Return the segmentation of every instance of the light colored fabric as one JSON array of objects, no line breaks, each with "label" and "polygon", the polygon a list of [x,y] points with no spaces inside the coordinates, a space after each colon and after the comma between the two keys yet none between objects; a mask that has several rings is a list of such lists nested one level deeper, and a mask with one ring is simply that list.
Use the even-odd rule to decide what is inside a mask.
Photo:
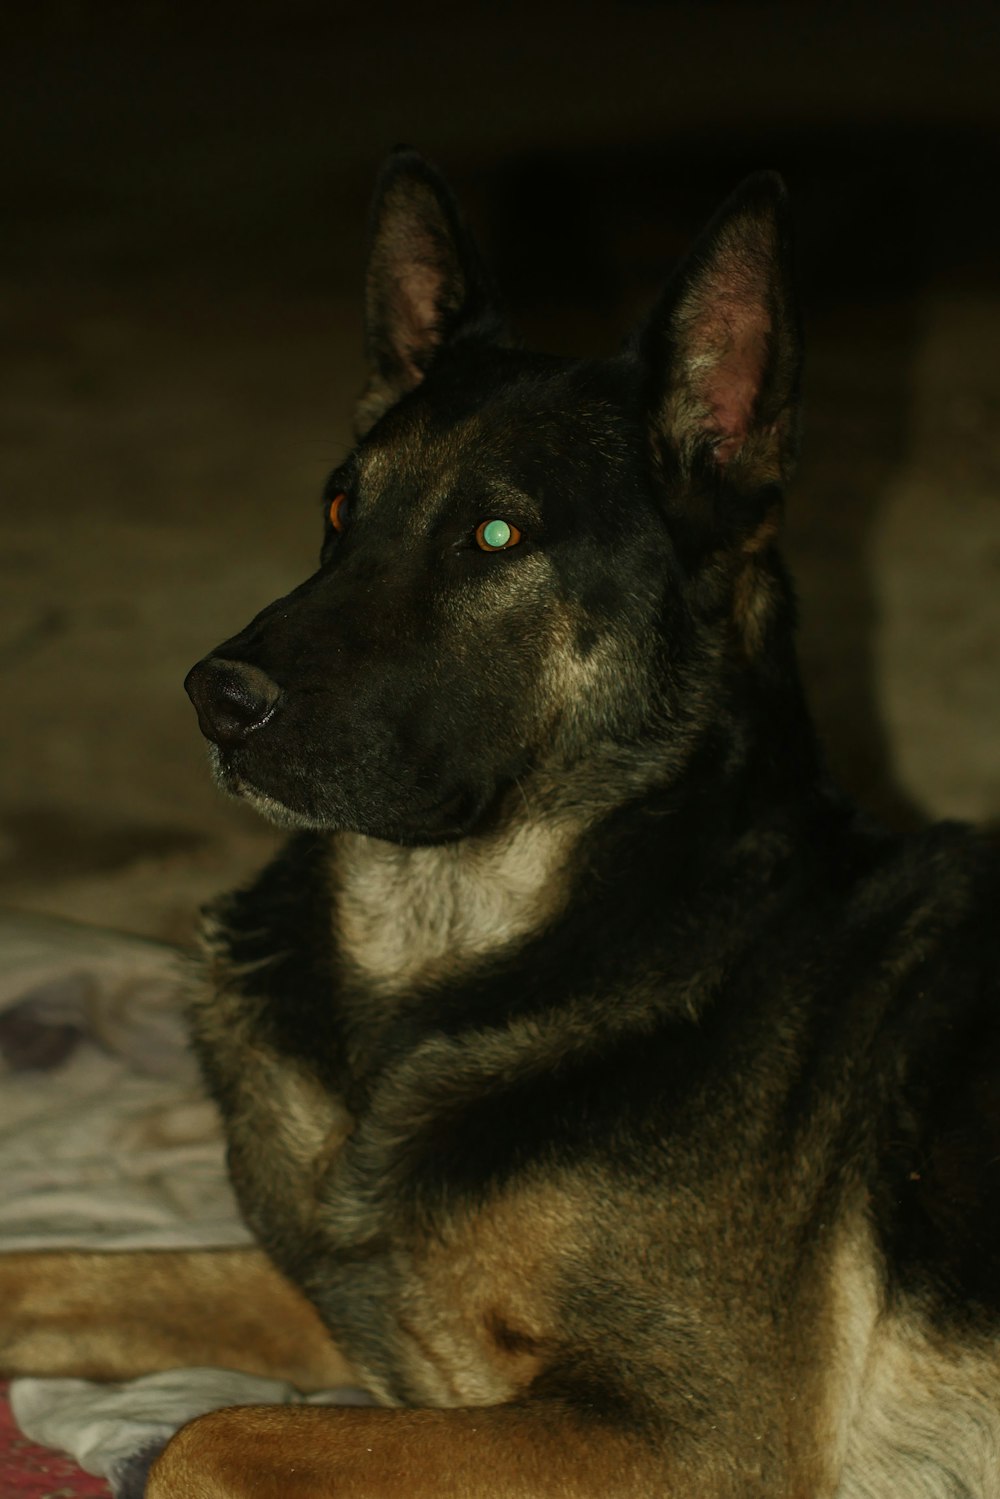
[{"label": "light colored fabric", "polygon": [[143,1477],[148,1464],[178,1428],[198,1415],[227,1406],[255,1404],[373,1404],[370,1395],[350,1388],[304,1396],[288,1383],[218,1369],[196,1368],[161,1372],[124,1383],[97,1384],[77,1379],[22,1379],[15,1382],[11,1395],[13,1413],[23,1433],[39,1444],[69,1452],[86,1472],[107,1477],[116,1493],[124,1496],[136,1475],[138,1457]]},{"label": "light colored fabric", "polygon": [[[134,937],[16,913],[0,913],[0,1046],[6,1036],[21,1060],[0,1062],[0,1249],[186,1247],[247,1243],[226,1175],[223,1146],[215,1109],[205,1097],[186,1043],[183,1016],[186,959],[178,950]],[[50,1057],[68,1047],[65,1059],[46,1068],[30,1065],[31,1052]]]},{"label": "light colored fabric", "polygon": [[[0,1250],[67,1247],[116,1249],[219,1246],[249,1242],[226,1177],[221,1133],[214,1108],[204,1095],[187,1045],[183,1020],[185,958],[175,949],[129,936],[13,913],[0,913],[0,1045],[9,1055],[0,1065]],[[302,1402],[305,1398],[288,1384],[218,1369],[177,1369],[114,1385],[75,1379],[19,1379],[11,1387],[12,1410],[23,1432],[39,1443],[69,1452],[89,1472],[106,1476],[118,1499],[139,1499],[150,1462],[177,1428],[197,1415],[228,1405]],[[307,1397],[310,1403],[373,1403],[362,1390],[340,1390]]]}]

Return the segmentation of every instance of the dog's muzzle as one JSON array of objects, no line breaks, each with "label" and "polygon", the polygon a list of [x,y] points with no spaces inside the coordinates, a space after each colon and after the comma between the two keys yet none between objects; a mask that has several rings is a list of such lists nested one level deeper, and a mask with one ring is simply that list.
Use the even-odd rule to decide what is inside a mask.
[{"label": "dog's muzzle", "polygon": [[210,656],[197,663],[187,675],[184,686],[195,707],[201,732],[221,749],[236,748],[271,717],[281,695],[281,689],[264,671],[250,664]]}]

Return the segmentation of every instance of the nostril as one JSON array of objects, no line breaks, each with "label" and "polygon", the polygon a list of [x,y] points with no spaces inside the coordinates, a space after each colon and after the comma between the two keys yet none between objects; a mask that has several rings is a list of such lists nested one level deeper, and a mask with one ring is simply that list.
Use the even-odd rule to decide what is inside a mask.
[{"label": "nostril", "polygon": [[192,668],[183,684],[194,705],[202,733],[222,748],[232,747],[241,743],[270,716],[281,695],[281,688],[262,670],[247,663],[212,657],[208,657]]}]

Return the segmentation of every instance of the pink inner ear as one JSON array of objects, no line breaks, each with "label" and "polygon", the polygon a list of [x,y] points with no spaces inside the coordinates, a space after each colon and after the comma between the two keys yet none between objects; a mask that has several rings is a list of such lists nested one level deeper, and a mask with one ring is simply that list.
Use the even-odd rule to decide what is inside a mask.
[{"label": "pink inner ear", "polygon": [[407,379],[416,384],[422,378],[426,357],[438,343],[438,298],[441,287],[441,275],[438,267],[411,260],[400,276],[395,289],[394,342]]},{"label": "pink inner ear", "polygon": [[723,465],[737,454],[749,433],[766,365],[770,320],[762,306],[729,301],[715,306],[714,315],[699,331],[704,352],[695,361],[695,387],[706,410],[704,429],[719,435],[714,454]]}]

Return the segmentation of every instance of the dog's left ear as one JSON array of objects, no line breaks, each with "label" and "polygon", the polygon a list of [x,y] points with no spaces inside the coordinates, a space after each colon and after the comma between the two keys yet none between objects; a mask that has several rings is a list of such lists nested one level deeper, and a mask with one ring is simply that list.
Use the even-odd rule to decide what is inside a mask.
[{"label": "dog's left ear", "polygon": [[359,404],[356,421],[362,434],[392,405],[421,382],[438,354],[462,341],[500,342],[506,334],[489,276],[449,189],[441,175],[415,151],[400,147],[388,158],[377,185],[372,213],[365,298],[366,344],[371,371],[369,384]]},{"label": "dog's left ear", "polygon": [[801,364],[801,339],[792,284],[787,199],[782,180],[774,173],[761,173],[746,180],[717,214],[671,282],[639,336],[638,347],[646,368],[653,442],[664,471],[698,487],[725,479],[728,485],[749,492],[782,483],[789,475],[795,452]]}]

